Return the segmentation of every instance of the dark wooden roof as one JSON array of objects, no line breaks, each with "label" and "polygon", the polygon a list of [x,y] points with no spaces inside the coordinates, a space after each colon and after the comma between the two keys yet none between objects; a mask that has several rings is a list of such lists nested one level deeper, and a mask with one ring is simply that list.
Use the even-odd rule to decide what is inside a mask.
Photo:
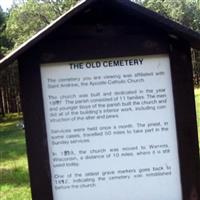
[{"label": "dark wooden roof", "polygon": [[[169,36],[181,38],[189,43],[193,48],[200,49],[200,33],[194,31],[165,17],[128,0],[84,0],[79,3],[63,15],[57,19],[51,24],[42,30],[18,48],[5,57],[0,61],[0,69],[5,66],[9,64],[15,60],[27,50],[35,45],[60,26],[75,16],[79,13],[91,7],[91,5],[98,4],[102,7],[102,5],[106,6],[108,5],[112,10],[112,6],[118,6],[123,11],[129,14],[130,17],[138,16],[149,23],[164,30]],[[103,16],[103,10],[102,13]]]}]

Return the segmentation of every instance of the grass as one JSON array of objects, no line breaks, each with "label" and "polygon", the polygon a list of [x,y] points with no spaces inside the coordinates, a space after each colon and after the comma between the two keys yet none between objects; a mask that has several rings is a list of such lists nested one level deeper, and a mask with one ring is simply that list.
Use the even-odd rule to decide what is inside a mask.
[{"label": "grass", "polygon": [[17,123],[21,120],[21,116],[16,115],[10,115],[6,118],[3,119],[0,123],[0,200],[31,200],[31,195],[30,193],[29,180],[27,163],[26,152],[24,132],[20,127],[17,127]]},{"label": "grass", "polygon": [[199,139],[199,143],[200,141],[200,89],[195,89],[195,95],[196,105],[197,119],[198,129]]}]

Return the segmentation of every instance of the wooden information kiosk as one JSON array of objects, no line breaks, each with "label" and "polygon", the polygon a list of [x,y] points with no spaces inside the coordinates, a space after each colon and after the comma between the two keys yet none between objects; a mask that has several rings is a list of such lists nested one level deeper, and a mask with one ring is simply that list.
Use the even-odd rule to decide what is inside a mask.
[{"label": "wooden information kiosk", "polygon": [[193,88],[191,54],[191,47],[200,49],[200,34],[127,0],[88,0],[82,2],[1,61],[0,66],[2,67],[17,59],[19,66],[29,165],[30,176],[33,200],[145,200],[195,200],[199,198],[199,153]]}]

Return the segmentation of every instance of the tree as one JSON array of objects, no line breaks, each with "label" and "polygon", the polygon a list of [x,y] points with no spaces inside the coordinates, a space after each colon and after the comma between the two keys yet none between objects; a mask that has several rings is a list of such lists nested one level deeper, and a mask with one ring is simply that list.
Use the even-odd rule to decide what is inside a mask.
[{"label": "tree", "polygon": [[170,18],[186,26],[191,28],[196,31],[199,31],[200,29],[200,13],[199,2],[196,0],[173,0],[175,1],[169,0],[144,0],[143,5],[148,8],[155,11],[156,12],[160,13],[160,14]]},{"label": "tree", "polygon": [[14,64],[9,65],[5,70],[1,71],[0,76],[0,113],[3,117],[5,113],[21,112],[20,100],[19,81],[18,72],[17,63],[12,63]]},{"label": "tree", "polygon": [[[15,0],[15,2],[10,10],[8,14],[4,13],[0,8],[0,53],[6,53],[14,47],[12,46],[17,47],[28,39],[33,35],[50,23],[56,18],[62,14],[78,1],[76,0],[20,0]],[[0,72],[0,115],[4,115],[6,113],[15,112],[19,112],[21,111],[18,73],[17,63],[8,66],[5,70]],[[12,38],[9,41],[8,38]]]},{"label": "tree", "polygon": [[10,12],[7,23],[6,32],[10,38],[12,38],[15,47],[19,46],[21,44],[28,39],[33,35],[42,29],[50,23],[77,2],[77,0],[70,0],[72,1],[66,0],[29,0],[25,1],[21,1],[16,4],[14,4],[10,11]]},{"label": "tree", "polygon": [[6,22],[7,14],[3,12],[2,8],[0,6],[0,58],[2,58],[4,54],[7,54],[5,53],[9,50],[8,49],[12,48],[12,44],[10,40],[8,38],[5,32],[6,24]]},{"label": "tree", "polygon": [[[144,0],[143,5],[148,8],[153,10],[182,24],[186,26],[191,28],[196,31],[200,31],[200,1],[198,0],[173,0],[175,1],[169,0]],[[194,86],[200,86],[200,51],[198,51],[194,49],[192,49],[193,67]]]}]

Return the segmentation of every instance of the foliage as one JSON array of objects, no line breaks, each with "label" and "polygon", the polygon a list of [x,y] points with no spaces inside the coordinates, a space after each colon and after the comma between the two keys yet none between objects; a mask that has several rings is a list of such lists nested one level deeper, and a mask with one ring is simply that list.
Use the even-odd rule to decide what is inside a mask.
[{"label": "foliage", "polygon": [[7,17],[6,12],[5,14],[0,6],[0,59],[8,50],[8,49],[12,48],[12,44],[10,40],[8,38],[5,32],[6,25],[6,21]]},{"label": "foliage", "polygon": [[200,29],[200,11],[199,2],[195,0],[173,0],[175,1],[169,0],[144,0],[143,5],[148,8],[153,10],[156,12],[160,13],[160,14],[170,18],[193,29],[194,30],[199,31]]},{"label": "foliage", "polygon": [[[200,1],[198,0],[145,0],[142,2],[144,6],[157,12],[166,17],[168,17],[186,26],[191,28],[196,31],[200,31]],[[200,52],[196,50],[193,50],[193,63],[194,81],[195,87],[196,87],[200,86],[200,63],[199,56]]]},{"label": "foliage", "polygon": [[27,164],[26,151],[24,135],[24,131],[17,127],[17,123],[21,120],[21,116],[17,114],[12,115],[7,115],[3,122],[0,123],[0,200],[12,200],[14,199],[27,200],[31,199],[29,183],[28,168]]},{"label": "foliage", "polygon": [[0,117],[5,115],[5,113],[21,112],[20,96],[19,81],[19,80],[17,64],[16,62],[7,67],[7,68],[1,71],[0,76]]},{"label": "foliage", "polygon": [[77,1],[73,0],[69,1],[70,0],[56,0],[58,1],[52,0],[29,0],[25,1],[20,1],[20,3],[16,4],[11,8],[7,22],[6,33],[8,34],[9,38],[11,38],[15,45],[16,48],[18,46],[28,39],[33,35],[42,29],[63,13],[65,11],[70,8],[70,6],[74,4]]}]

